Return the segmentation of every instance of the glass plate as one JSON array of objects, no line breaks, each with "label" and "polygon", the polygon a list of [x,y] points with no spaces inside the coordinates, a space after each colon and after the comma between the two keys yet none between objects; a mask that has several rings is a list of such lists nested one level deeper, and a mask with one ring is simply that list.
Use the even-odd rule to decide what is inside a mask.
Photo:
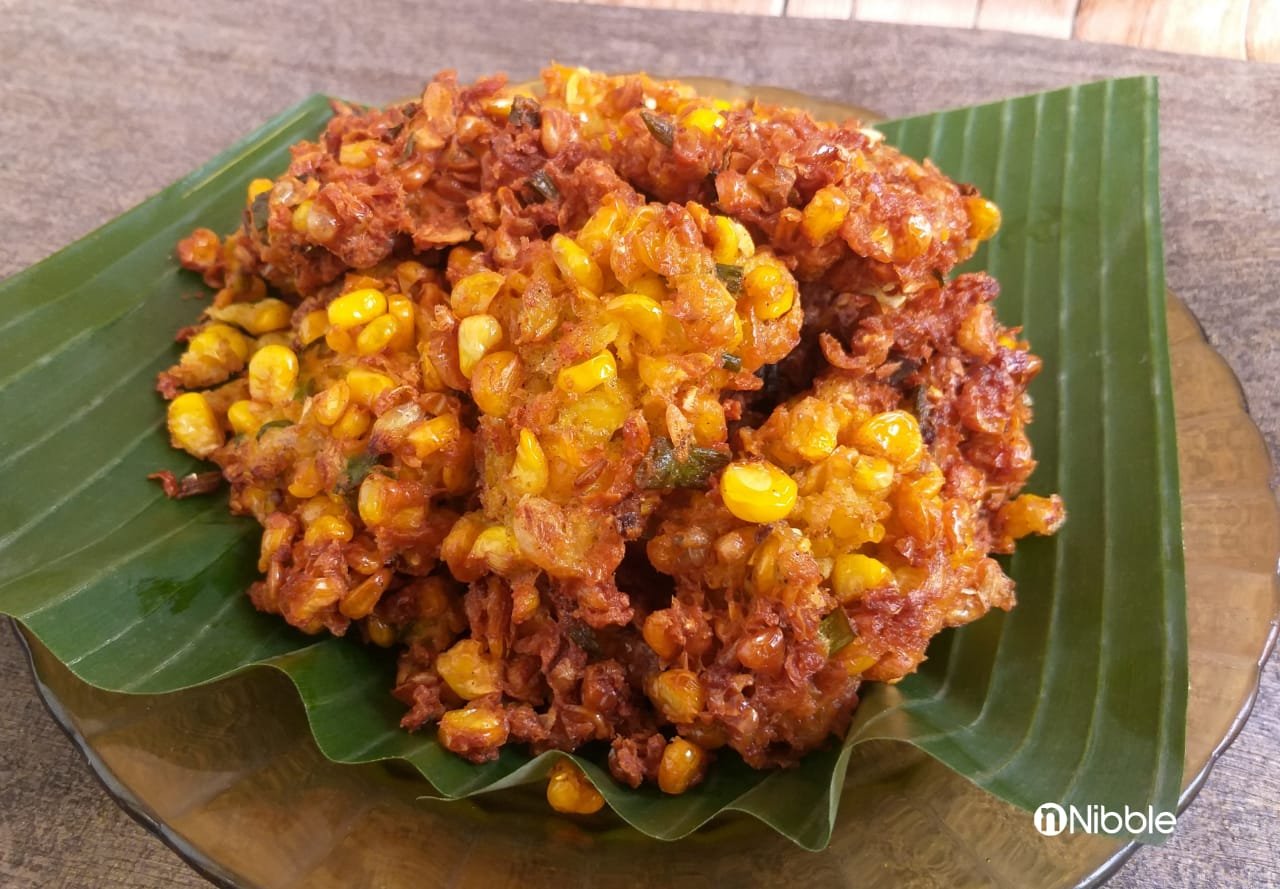
[{"label": "glass plate", "polygon": [[[708,879],[742,888],[795,882],[872,887],[903,885],[1042,887],[1094,886],[1115,871],[1135,846],[1087,835],[1041,837],[1028,813],[1000,801],[909,745],[875,741],[855,748],[835,836],[826,852],[807,853],[752,819],[730,816],[677,843],[658,843],[616,823],[590,827],[547,815],[540,787],[449,803],[419,799],[423,780],[407,767],[335,765],[317,751],[292,684],[272,670],[258,669],[216,684],[170,695],[141,697],[98,691],[77,679],[24,630],[41,696],[111,793],[138,819],[216,883],[234,887],[448,885],[456,887],[607,887],[704,885]],[[1280,513],[1269,487],[1271,462],[1230,370],[1209,346],[1188,308],[1172,296],[1168,305],[1186,553],[1190,682],[1183,807],[1192,799],[1223,749],[1234,739],[1252,707],[1261,668],[1275,641],[1278,595],[1274,564],[1280,545]],[[752,88],[753,96],[807,107],[819,116],[874,118],[865,111],[768,88]],[[687,78],[703,91],[730,97],[747,91],[722,81]]]}]

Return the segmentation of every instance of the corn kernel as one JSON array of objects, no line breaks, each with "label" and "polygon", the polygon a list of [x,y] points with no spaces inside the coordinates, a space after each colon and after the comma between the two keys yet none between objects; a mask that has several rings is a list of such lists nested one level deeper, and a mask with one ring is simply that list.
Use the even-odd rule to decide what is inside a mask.
[{"label": "corn kernel", "polygon": [[440,719],[437,732],[438,739],[445,748],[456,752],[484,748],[495,748],[505,743],[509,732],[504,713],[499,710],[472,706],[445,712]]},{"label": "corn kernel", "polygon": [[661,345],[665,324],[665,314],[660,304],[651,298],[642,294],[632,292],[623,294],[612,299],[606,304],[606,312],[625,323],[655,348]]},{"label": "corn kernel", "polygon": [[906,411],[894,410],[875,415],[863,423],[855,432],[854,443],[861,451],[886,458],[905,471],[910,471],[918,465],[924,454],[923,441],[919,425],[915,417]]},{"label": "corn kernel", "polygon": [[510,351],[500,351],[485,355],[473,368],[471,383],[472,398],[483,413],[497,417],[504,417],[509,411],[520,381],[521,368],[517,355]]},{"label": "corn kernel", "polygon": [[616,360],[611,352],[605,350],[581,363],[561,369],[557,376],[557,387],[566,392],[577,394],[585,393],[617,377]]},{"label": "corn kernel", "polygon": [[441,544],[440,559],[445,562],[456,579],[463,582],[469,582],[478,578],[483,573],[468,565],[476,540],[484,528],[484,522],[477,513],[463,516],[456,521]]},{"label": "corn kernel", "polygon": [[450,412],[418,423],[411,427],[406,437],[418,457],[424,459],[457,440],[460,435],[460,426],[457,416]]},{"label": "corn kernel", "polygon": [[701,781],[705,773],[708,762],[708,756],[701,746],[678,736],[665,746],[659,765],[658,778],[659,788],[665,793],[672,795],[680,795]]},{"label": "corn kernel", "polygon": [[334,327],[346,330],[369,322],[387,312],[387,301],[384,293],[374,288],[361,288],[338,297],[329,304],[326,310],[329,323]]},{"label": "corn kernel", "polygon": [[500,574],[510,570],[515,563],[516,551],[516,541],[508,529],[498,524],[486,528],[477,535],[470,551],[469,558],[485,563],[492,570]]},{"label": "corn kernel", "polygon": [[315,396],[311,403],[311,415],[316,421],[325,426],[332,426],[339,421],[346,410],[350,400],[350,386],[344,381],[337,381]]},{"label": "corn kernel", "polygon": [[369,614],[365,620],[365,625],[370,641],[379,647],[390,648],[397,640],[397,634],[395,628],[383,620],[376,614]]},{"label": "corn kernel", "polygon": [[520,429],[513,466],[510,473],[512,488],[520,494],[540,495],[545,489],[548,482],[548,462],[536,435],[528,429]]},{"label": "corn kernel", "polygon": [[576,237],[577,242],[590,254],[603,255],[609,250],[613,239],[621,228],[622,220],[619,210],[615,203],[610,201],[603,204],[584,224]]},{"label": "corn kernel", "polygon": [[249,184],[247,191],[247,200],[251,204],[258,195],[271,191],[274,185],[272,180],[264,178],[255,178]]},{"label": "corn kernel", "polygon": [[382,351],[392,342],[399,330],[399,321],[392,315],[382,315],[367,324],[360,332],[356,339],[356,350],[359,355],[364,356],[372,355]]},{"label": "corn kernel", "polygon": [[364,368],[353,368],[347,373],[346,380],[349,387],[351,399],[357,404],[370,408],[381,394],[395,385],[394,381],[387,375]]},{"label": "corn kernel", "polygon": [[852,482],[855,488],[864,493],[875,494],[881,493],[888,489],[893,483],[895,470],[893,464],[886,459],[865,454],[859,456],[853,467]]},{"label": "corn kernel", "polygon": [[251,396],[258,401],[274,404],[283,404],[292,400],[298,379],[299,367],[297,356],[285,345],[267,345],[255,352],[249,363],[249,380]]},{"label": "corn kernel", "polygon": [[759,523],[768,523],[783,519],[790,513],[796,502],[798,487],[795,481],[779,468],[768,462],[745,463],[739,462],[730,464],[723,472],[720,482],[720,493],[726,508],[735,516],[744,521]]},{"label": "corn kernel", "polygon": [[314,461],[304,460],[296,463],[288,488],[289,493],[293,496],[302,500],[306,500],[319,494],[324,488],[323,480]]},{"label": "corn kernel", "polygon": [[343,616],[353,620],[364,618],[370,614],[382,596],[394,575],[390,568],[381,568],[345,594],[340,601],[338,609]]},{"label": "corn kernel", "polygon": [[392,516],[391,490],[392,480],[380,472],[370,472],[361,483],[357,497],[357,508],[361,519],[366,525],[375,526],[385,523]]},{"label": "corn kernel", "polygon": [[837,556],[832,573],[832,590],[841,603],[846,604],[861,597],[868,591],[891,585],[894,581],[893,572],[883,563],[876,559],[865,555],[845,553]]},{"label": "corn kernel", "polygon": [[250,341],[241,332],[230,326],[220,323],[215,323],[207,326],[195,334],[188,343],[186,351],[194,357],[214,360],[226,366],[233,366],[248,359],[251,349]]},{"label": "corn kernel", "polygon": [[370,411],[358,404],[350,404],[337,422],[333,425],[332,430],[334,437],[341,440],[355,440],[364,436],[372,425],[373,417]]},{"label": "corn kernel", "polygon": [[654,677],[648,690],[649,696],[665,719],[674,723],[690,723],[702,710],[705,703],[705,691],[697,674],[690,670],[682,669],[669,669]]},{"label": "corn kernel", "polygon": [[496,271],[484,270],[464,277],[455,284],[448,298],[454,313],[459,319],[487,313],[488,309],[494,298],[505,282],[505,277]]},{"label": "corn kernel", "polygon": [[470,379],[476,363],[488,352],[501,342],[503,335],[503,328],[497,318],[488,314],[476,314],[462,319],[458,326],[458,344],[459,366],[464,377]]},{"label": "corn kernel", "polygon": [[667,296],[667,288],[662,278],[655,273],[648,273],[631,281],[629,288],[631,292],[648,297],[656,302],[662,301]]},{"label": "corn kernel", "polygon": [[588,781],[582,770],[569,760],[561,759],[553,767],[549,775],[546,794],[548,802],[554,810],[562,813],[588,815],[599,811],[604,805],[604,799],[597,789]]},{"label": "corn kernel", "polygon": [[1050,535],[1056,532],[1066,517],[1061,498],[1054,496],[1048,498],[1030,494],[1022,494],[999,509],[999,517],[1003,524],[1004,533],[1011,538],[1018,539],[1034,534],[1039,535]]},{"label": "corn kernel", "polygon": [[299,234],[306,234],[308,230],[308,222],[311,208],[315,202],[310,199],[306,199],[296,206],[291,216],[291,225],[295,232]]},{"label": "corn kernel", "polygon": [[223,443],[223,433],[213,412],[204,395],[198,392],[187,392],[170,401],[167,411],[167,427],[174,445],[201,459],[207,457]]},{"label": "corn kernel", "polygon": [[237,400],[230,405],[227,410],[227,419],[234,432],[239,435],[251,435],[255,433],[265,420],[260,414],[258,406],[248,400]]},{"label": "corn kernel", "polygon": [[847,217],[850,207],[848,198],[839,186],[829,185],[817,191],[804,209],[801,225],[802,230],[811,243],[819,244],[838,231]]},{"label": "corn kernel", "polygon": [[339,163],[344,166],[359,169],[366,168],[373,165],[378,158],[381,144],[378,140],[361,140],[342,144],[339,151]]},{"label": "corn kernel", "polygon": [[328,514],[319,516],[307,529],[303,538],[308,545],[314,545],[321,542],[332,540],[345,542],[351,540],[354,532],[351,523],[343,517]]},{"label": "corn kernel", "polygon": [[726,216],[717,215],[713,217],[715,227],[714,242],[712,251],[715,262],[727,265],[736,265],[744,259],[754,255],[755,247],[750,235],[740,223]]},{"label": "corn kernel", "polygon": [[603,275],[599,266],[573,239],[558,233],[552,236],[551,245],[553,257],[564,279],[568,282],[574,282],[594,294],[600,293],[603,287]]},{"label": "corn kernel", "polygon": [[400,351],[409,349],[414,344],[415,320],[416,310],[413,301],[402,295],[393,295],[388,298],[388,315],[395,319],[396,327],[396,332],[390,344],[390,348]]},{"label": "corn kernel", "polygon": [[642,635],[645,641],[661,659],[669,661],[674,660],[681,650],[681,644],[679,639],[675,637],[673,622],[669,611],[664,610],[651,613],[645,620],[642,630]]},{"label": "corn kernel", "polygon": [[683,118],[684,124],[701,132],[705,135],[711,135],[723,128],[726,124],[725,118],[713,109],[704,107],[694,109]]},{"label": "corn kernel", "polygon": [[787,313],[793,306],[795,299],[795,286],[781,267],[771,263],[762,263],[755,266],[746,276],[743,282],[743,287],[756,315],[763,320],[774,320]]},{"label": "corn kernel", "polygon": [[[284,547],[289,545],[292,539],[294,531],[294,524],[286,519],[281,522],[274,521],[274,517],[269,519],[264,529],[260,543],[260,555],[258,563],[259,571],[266,572],[275,553]],[[278,514],[278,518],[285,518],[282,514]]]},{"label": "corn kernel", "polygon": [[997,205],[991,201],[979,195],[971,195],[966,200],[966,207],[970,220],[968,236],[973,239],[980,241],[987,241],[996,234],[1000,227],[1002,219],[1001,213]]},{"label": "corn kernel", "polygon": [[482,643],[473,639],[463,639],[439,655],[436,660],[436,668],[441,677],[459,697],[468,700],[495,692],[499,689],[499,670],[492,658],[488,656]]}]

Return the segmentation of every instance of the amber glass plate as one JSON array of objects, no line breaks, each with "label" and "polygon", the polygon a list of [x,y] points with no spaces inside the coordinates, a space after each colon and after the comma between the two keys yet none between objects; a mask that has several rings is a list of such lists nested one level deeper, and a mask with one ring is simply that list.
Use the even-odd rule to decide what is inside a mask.
[{"label": "amber glass plate", "polygon": [[[41,695],[105,784],[129,811],[216,883],[239,887],[449,886],[464,889],[684,886],[814,886],[1065,887],[1097,884],[1116,870],[1135,846],[1085,834],[1047,838],[1037,834],[1030,814],[995,798],[909,744],[870,741],[854,750],[834,838],[824,852],[805,852],[757,821],[739,815],[722,818],[685,840],[662,844],[607,818],[589,827],[549,814],[538,787],[447,803],[418,798],[426,785],[407,765],[334,765],[316,749],[294,686],[273,670],[254,670],[224,681],[175,694],[143,697],[103,692],[79,681],[24,630]],[[1278,601],[1275,566],[1280,544],[1280,513],[1268,485],[1271,469],[1265,445],[1246,411],[1237,383],[1180,300],[1169,298],[1168,323],[1174,382],[1186,559],[1190,685],[1182,806],[1190,801],[1251,710],[1262,664],[1274,644]],[[819,117],[869,114],[777,90],[750,90],[768,100],[808,106]],[[704,92],[740,96],[743,88],[692,78]]]}]

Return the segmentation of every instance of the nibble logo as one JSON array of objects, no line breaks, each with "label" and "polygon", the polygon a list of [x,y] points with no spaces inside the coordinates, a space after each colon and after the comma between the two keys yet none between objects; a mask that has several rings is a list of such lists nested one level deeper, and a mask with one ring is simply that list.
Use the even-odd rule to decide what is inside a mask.
[{"label": "nibble logo", "polygon": [[1157,812],[1151,805],[1144,809],[1133,809],[1126,805],[1122,811],[1111,810],[1102,805],[1091,804],[1081,808],[1074,805],[1067,807],[1054,803],[1044,803],[1035,810],[1033,817],[1035,829],[1044,836],[1057,836],[1064,832],[1108,835],[1123,834],[1141,835],[1151,833],[1172,834],[1176,826],[1176,814],[1164,811]]}]

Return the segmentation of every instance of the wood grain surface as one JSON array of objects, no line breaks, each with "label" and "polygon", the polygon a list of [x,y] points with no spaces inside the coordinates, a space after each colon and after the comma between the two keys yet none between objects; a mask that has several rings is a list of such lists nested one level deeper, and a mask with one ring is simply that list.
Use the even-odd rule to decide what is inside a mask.
[{"label": "wood grain surface", "polygon": [[560,0],[566,2],[662,9],[698,10],[797,17],[839,19],[999,31],[1142,47],[1160,50],[1228,58],[1280,62],[1280,4],[1275,0]]},{"label": "wood grain surface", "polygon": [[[860,23],[500,2],[452,5],[422,0],[370,0],[360,5],[361,21],[347,21],[351,3],[317,0],[303,11],[287,0],[208,2],[193,16],[166,0],[122,0],[110,8],[94,0],[0,0],[0,53],[7,62],[0,92],[0,221],[0,275],[9,275],[90,231],[207,159],[282,108],[317,90],[374,103],[413,93],[434,68],[454,65],[465,78],[500,68],[525,78],[549,57],[614,70],[642,68],[782,85],[902,114],[976,102],[1113,75],[1152,73],[1160,75],[1163,191],[1169,284],[1186,299],[1241,380],[1274,455],[1280,439],[1280,332],[1276,282],[1280,259],[1280,68],[1002,34]],[[175,855],[118,809],[40,706],[18,647],[8,632],[0,632],[0,884],[7,887],[192,887],[204,885]],[[1280,668],[1267,666],[1256,712],[1164,847],[1141,849],[1112,882],[1118,888],[1280,886]]]}]

